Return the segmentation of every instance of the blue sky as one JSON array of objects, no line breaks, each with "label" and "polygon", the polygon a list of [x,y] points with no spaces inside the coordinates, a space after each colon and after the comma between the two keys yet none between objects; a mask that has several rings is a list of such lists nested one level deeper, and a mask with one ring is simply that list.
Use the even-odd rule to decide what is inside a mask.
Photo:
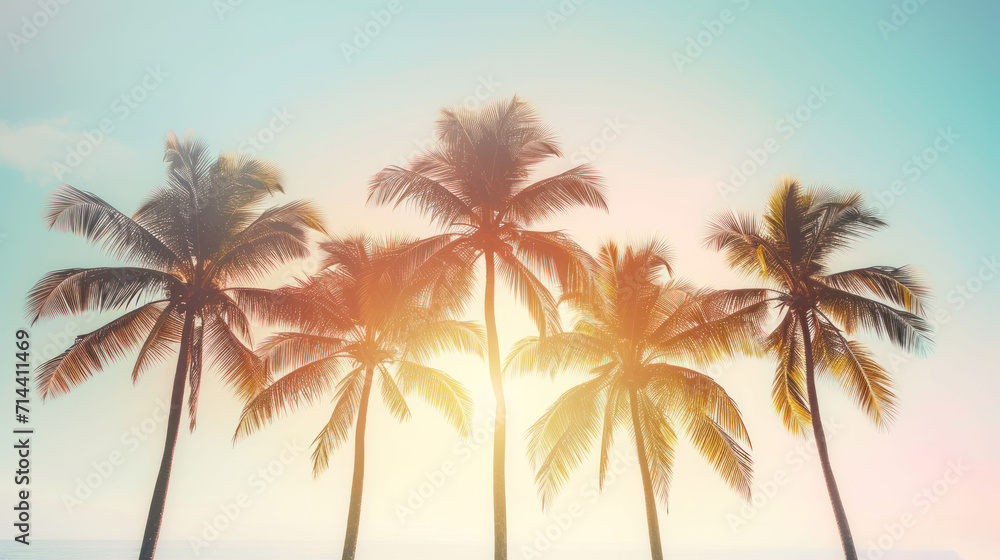
[{"label": "blue sky", "polygon": [[[608,178],[612,213],[577,212],[552,225],[569,229],[590,249],[607,235],[662,233],[674,242],[682,274],[715,286],[738,283],[700,243],[708,217],[727,208],[760,209],[772,182],[782,173],[865,193],[883,206],[892,227],[844,258],[842,265],[917,263],[935,290],[937,308],[947,314],[934,353],[926,359],[892,357],[904,406],[898,422],[888,434],[869,426],[830,385],[821,396],[846,435],[833,438],[834,461],[859,543],[878,538],[892,520],[914,507],[912,496],[945,475],[950,461],[965,460],[971,470],[892,548],[957,551],[965,558],[985,558],[1000,547],[989,508],[1000,498],[1000,451],[988,446],[1000,425],[994,396],[1000,387],[988,356],[1000,300],[992,267],[1000,231],[993,216],[1000,200],[995,184],[1000,65],[995,27],[1000,8],[995,2],[865,2],[717,1],[696,3],[566,1],[481,3],[399,1],[392,15],[389,1],[265,3],[245,0],[237,6],[206,0],[160,3],[71,1],[46,19],[35,1],[10,0],[0,10],[5,45],[0,45],[0,180],[6,200],[0,208],[0,251],[8,265],[0,284],[0,318],[7,333],[23,325],[20,311],[26,289],[47,270],[107,262],[82,240],[44,230],[40,217],[44,196],[62,181],[91,191],[129,212],[162,177],[162,141],[166,131],[194,129],[219,152],[247,148],[247,137],[258,137],[259,153],[284,168],[288,197],[316,199],[323,207],[332,230],[429,231],[418,215],[364,207],[364,185],[373,173],[404,158],[429,136],[440,107],[519,95],[529,98],[563,141],[567,158],[544,169],[560,170],[585,157]],[[68,512],[61,498],[107,454],[124,445],[118,435],[147,418],[167,391],[167,374],[131,387],[123,365],[36,409],[40,481],[36,506],[38,538],[134,538],[144,514],[160,444],[141,445],[81,508]],[[837,547],[817,461],[796,472],[786,456],[802,444],[782,432],[768,405],[769,364],[747,361],[718,373],[747,415],[761,481],[787,470],[792,482],[738,530],[726,518],[741,505],[690,452],[681,460],[670,516],[663,522],[665,542],[676,549]],[[454,538],[456,523],[474,544],[489,541],[488,453],[479,453],[412,522],[399,523],[393,505],[455,451],[445,425],[428,412],[403,427],[377,416],[362,538]],[[310,442],[323,409],[286,422],[233,449],[228,440],[240,409],[221,388],[208,386],[202,403],[216,405],[195,434],[181,437],[163,538],[187,540],[214,510],[245,486],[256,465],[272,462],[286,441]],[[305,459],[293,463],[224,538],[337,538],[347,509],[348,448],[325,477],[313,482]],[[644,542],[639,475],[632,478],[608,491],[563,540],[561,547]],[[512,539],[529,541],[545,523],[516,437],[511,437]],[[515,435],[528,426],[564,385],[543,382],[510,385],[526,395],[514,409]],[[482,411],[492,406],[482,364],[448,361],[475,391]],[[94,317],[71,328],[59,320],[33,328],[34,339],[55,342],[97,325]],[[295,527],[273,532],[273,508],[299,508],[309,513]],[[508,305],[504,345],[528,332],[528,320]],[[60,179],[53,167],[74,150],[88,153]],[[89,151],[85,134],[103,125],[110,131]],[[734,169],[753,170],[733,191]],[[46,20],[33,35],[21,18]],[[354,43],[366,26],[378,33]],[[582,488],[592,473],[583,471],[575,483]]]}]

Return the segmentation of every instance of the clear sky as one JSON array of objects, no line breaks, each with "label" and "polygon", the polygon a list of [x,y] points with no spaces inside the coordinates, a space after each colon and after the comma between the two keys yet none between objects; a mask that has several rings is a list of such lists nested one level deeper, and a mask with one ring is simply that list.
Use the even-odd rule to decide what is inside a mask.
[{"label": "clear sky", "polygon": [[[673,241],[681,274],[718,287],[740,283],[700,244],[708,218],[725,208],[760,209],[774,180],[782,173],[865,193],[884,208],[890,227],[842,259],[842,266],[919,264],[943,313],[934,352],[927,358],[904,357],[877,346],[898,381],[902,412],[891,430],[879,433],[831,384],[820,386],[824,413],[838,430],[830,435],[832,458],[859,549],[886,542],[895,550],[951,550],[968,559],[992,559],[1000,548],[994,505],[1000,500],[998,381],[993,355],[999,302],[996,155],[1000,89],[996,2],[880,1],[816,2],[720,0],[708,2],[511,1],[491,3],[427,1],[288,2],[187,0],[179,2],[72,1],[46,12],[33,0],[7,0],[0,9],[0,186],[0,254],[6,264],[0,284],[0,332],[9,337],[22,325],[23,295],[37,278],[52,269],[108,262],[82,239],[43,230],[40,214],[45,196],[62,181],[98,194],[128,213],[163,176],[162,141],[166,131],[194,129],[217,150],[253,149],[284,168],[288,198],[311,198],[323,205],[331,230],[431,232],[419,215],[365,207],[365,181],[385,165],[399,163],[429,137],[440,107],[519,94],[531,100],[563,141],[566,158],[543,169],[552,172],[589,160],[609,181],[611,214],[578,211],[551,226],[568,229],[591,250],[606,236],[661,234]],[[171,366],[167,364],[132,388],[126,366],[113,367],[65,396],[35,406],[34,531],[42,539],[135,539],[141,534],[165,429],[155,418],[156,399],[168,399]],[[230,441],[240,408],[218,383],[205,385],[198,430],[179,439],[162,538],[187,541],[242,492],[252,497],[221,539],[341,539],[347,509],[352,447],[345,448],[322,478],[312,480],[307,453],[280,455],[284,445],[308,444],[322,423],[327,405],[305,411],[234,447]],[[669,514],[660,519],[669,551],[838,547],[839,542],[816,457],[782,430],[770,407],[770,363],[747,361],[719,369],[718,378],[738,400],[750,429],[759,488],[756,511],[741,510],[741,503],[688,447],[679,460]],[[489,445],[457,441],[434,411],[423,409],[402,427],[374,406],[361,533],[362,548],[375,540],[491,542]],[[619,546],[645,555],[646,530],[638,470],[629,464],[601,498],[593,498],[596,456],[570,482],[551,514],[582,510],[551,550]],[[512,555],[554,522],[540,510],[520,436],[569,381],[511,381],[508,483]],[[50,355],[99,323],[91,318],[44,323],[31,329],[39,355]],[[475,391],[483,431],[492,405],[485,364],[444,358],[439,363]],[[410,516],[398,508],[449,460],[457,468]],[[505,346],[532,330],[523,312],[504,302],[500,343]],[[101,476],[100,485],[81,504],[65,505],[86,477]],[[115,451],[125,459],[105,478],[98,467]],[[908,514],[914,525],[896,534],[892,527]],[[13,453],[0,453],[0,468],[10,471]],[[269,465],[279,476],[266,480],[255,473]],[[277,275],[275,282],[301,273],[298,265]]]}]

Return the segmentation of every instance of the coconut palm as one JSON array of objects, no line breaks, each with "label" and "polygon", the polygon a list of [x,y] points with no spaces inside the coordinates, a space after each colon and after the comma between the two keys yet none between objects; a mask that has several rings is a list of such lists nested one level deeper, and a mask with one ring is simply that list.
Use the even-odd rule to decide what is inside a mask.
[{"label": "coconut palm", "polygon": [[817,371],[832,376],[877,426],[887,426],[896,411],[896,398],[888,372],[876,362],[870,350],[852,337],[860,330],[874,334],[908,351],[923,351],[929,341],[931,326],[922,318],[927,292],[910,267],[873,266],[838,272],[829,271],[834,257],[885,225],[858,193],[840,194],[821,188],[804,189],[796,179],[785,177],[778,181],[762,219],[746,214],[726,214],[713,221],[706,245],[723,253],[731,268],[745,275],[762,279],[766,287],[727,291],[731,309],[767,301],[776,312],[777,325],[765,340],[765,347],[778,363],[772,387],[773,404],[784,425],[793,432],[801,433],[811,426],[846,557],[855,560],[857,556],[845,510],[832,469],[820,412],[815,376]]},{"label": "coconut palm", "polygon": [[536,482],[545,507],[599,439],[599,484],[603,488],[615,435],[621,431],[632,433],[643,485],[652,559],[663,559],[657,515],[657,498],[666,508],[679,431],[684,431],[693,445],[733,489],[749,499],[751,475],[750,441],[738,408],[719,384],[691,367],[707,366],[720,357],[756,351],[757,321],[768,310],[764,304],[731,316],[722,315],[713,295],[675,279],[660,279],[671,270],[669,254],[664,242],[655,240],[623,247],[611,240],[599,249],[593,289],[563,296],[577,316],[573,329],[544,337],[528,337],[518,342],[507,359],[505,370],[513,373],[540,372],[552,375],[570,368],[584,373],[586,379],[560,396],[528,431],[529,455],[537,469]]},{"label": "coconut palm", "polygon": [[274,317],[295,327],[293,331],[279,332],[264,340],[259,349],[268,372],[286,372],[246,406],[235,436],[238,440],[278,417],[335,390],[333,412],[313,443],[313,473],[317,476],[328,466],[330,457],[350,436],[351,425],[356,422],[354,468],[343,560],[354,559],[359,530],[364,473],[366,426],[370,393],[376,379],[384,405],[400,422],[411,417],[405,396],[414,392],[438,409],[461,434],[470,434],[471,396],[454,378],[423,363],[432,355],[447,351],[461,351],[484,355],[484,333],[475,323],[447,318],[447,311],[454,307],[448,300],[447,284],[436,284],[441,276],[422,276],[395,264],[406,240],[374,240],[366,236],[352,236],[323,243],[324,269],[298,286],[280,289],[283,311]]},{"label": "coconut palm", "polygon": [[467,274],[475,274],[481,259],[485,266],[485,313],[490,377],[496,401],[496,429],[494,434],[493,479],[495,558],[501,560],[507,557],[505,482],[505,458],[506,418],[495,307],[496,277],[500,276],[528,310],[541,334],[552,331],[557,321],[556,303],[542,280],[575,286],[585,275],[587,255],[562,231],[538,231],[530,228],[573,207],[607,208],[601,179],[585,164],[529,184],[529,179],[536,164],[561,155],[553,135],[527,103],[515,97],[509,100],[492,103],[477,111],[460,108],[443,110],[436,129],[436,147],[415,158],[407,168],[393,166],[385,168],[371,180],[369,202],[381,205],[410,204],[431,217],[446,232],[419,243],[410,254],[417,262],[432,254],[431,263],[464,263]]},{"label": "coconut palm", "polygon": [[[36,384],[43,398],[62,395],[138,347],[132,373],[133,382],[180,346],[173,380],[166,439],[141,547],[140,559],[152,559],[158,538],[186,388],[191,431],[195,429],[198,398],[204,357],[240,399],[249,400],[267,385],[266,371],[250,349],[251,331],[248,317],[235,299],[245,289],[237,287],[258,280],[282,263],[308,255],[307,230],[321,228],[317,212],[307,202],[294,202],[261,211],[260,204],[271,195],[283,191],[276,168],[258,160],[234,154],[211,158],[206,146],[189,136],[182,141],[170,132],[166,140],[167,181],[155,190],[131,218],[95,195],[64,185],[54,192],[45,216],[47,227],[84,236],[127,266],[63,269],[46,274],[29,292],[26,309],[31,321],[87,312],[126,312],[90,333],[79,335],[67,350],[36,368]],[[248,293],[258,297],[267,292],[253,289]]]}]

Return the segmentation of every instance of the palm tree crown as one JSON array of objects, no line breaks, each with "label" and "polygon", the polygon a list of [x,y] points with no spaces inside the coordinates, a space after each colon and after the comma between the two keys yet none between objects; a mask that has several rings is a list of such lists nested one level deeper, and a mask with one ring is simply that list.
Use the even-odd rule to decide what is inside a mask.
[{"label": "palm tree crown", "polygon": [[29,292],[26,309],[32,320],[89,312],[126,312],[96,330],[79,336],[67,350],[36,368],[36,383],[43,397],[62,395],[138,347],[132,377],[134,382],[153,365],[169,356],[175,344],[181,344],[173,387],[165,448],[150,510],[140,558],[152,558],[159,532],[185,388],[187,384],[190,430],[194,430],[204,354],[210,356],[212,366],[241,399],[249,400],[267,385],[267,373],[251,349],[251,326],[244,303],[270,300],[269,290],[240,287],[265,277],[283,263],[308,255],[308,230],[322,230],[318,212],[307,202],[293,202],[264,210],[259,207],[266,197],[283,191],[276,168],[258,160],[235,154],[211,158],[206,146],[190,136],[181,141],[171,132],[166,141],[167,182],[155,190],[131,218],[95,195],[64,185],[55,192],[45,218],[48,227],[80,234],[129,266],[63,269],[46,274]]},{"label": "palm tree crown", "polygon": [[483,356],[483,330],[473,323],[448,318],[455,305],[448,280],[451,267],[430,269],[434,274],[424,274],[399,261],[409,244],[407,240],[376,241],[365,236],[353,236],[324,243],[325,268],[299,286],[281,289],[282,312],[273,318],[296,329],[271,335],[260,347],[267,371],[288,372],[247,405],[235,435],[239,438],[249,434],[278,415],[335,390],[333,413],[314,441],[313,470],[316,476],[328,466],[330,455],[349,438],[352,425],[356,423],[354,473],[342,559],[354,559],[359,531],[364,474],[366,422],[370,392],[376,376],[383,403],[400,422],[411,417],[405,396],[414,391],[439,410],[460,433],[469,434],[472,398],[454,378],[422,362],[441,351],[463,351]]},{"label": "palm tree crown", "polygon": [[435,263],[446,258],[467,263],[467,274],[474,274],[474,264],[485,255],[495,258],[496,270],[528,309],[542,334],[554,328],[557,318],[555,301],[546,288],[541,278],[565,284],[580,280],[586,253],[562,231],[537,231],[530,228],[573,207],[592,207],[607,211],[602,180],[585,164],[554,176],[528,183],[534,167],[549,158],[561,156],[556,140],[527,103],[515,97],[509,101],[497,102],[476,112],[461,108],[444,110],[436,128],[437,147],[418,156],[408,168],[390,166],[378,173],[371,182],[369,200],[377,204],[410,204],[428,216],[447,233],[426,239],[415,247],[414,258],[436,255]]},{"label": "palm tree crown", "polygon": [[493,468],[494,559],[507,559],[505,465],[506,413],[495,312],[495,280],[498,273],[527,309],[541,334],[558,330],[557,304],[542,280],[555,281],[566,287],[578,286],[587,277],[588,255],[562,231],[537,231],[531,226],[574,207],[591,207],[607,210],[602,180],[585,164],[536,182],[529,182],[534,167],[547,159],[561,155],[552,133],[544,126],[529,105],[515,97],[510,100],[493,103],[476,112],[461,108],[443,110],[437,126],[435,147],[416,158],[408,168],[394,166],[383,169],[371,181],[369,200],[377,204],[412,204],[447,231],[416,244],[409,257],[415,265],[435,267],[459,265],[454,286],[465,290],[466,300],[471,300],[478,261],[482,258],[485,266],[485,316],[490,376],[496,401]]},{"label": "palm tree crown", "polygon": [[931,327],[923,317],[926,290],[909,267],[874,266],[831,273],[831,261],[840,251],[886,225],[857,193],[841,195],[822,188],[803,189],[797,180],[785,177],[778,182],[762,221],[751,215],[727,214],[714,221],[706,244],[724,254],[731,267],[747,275],[759,276],[768,287],[726,291],[727,306],[738,315],[742,305],[773,304],[778,316],[777,324],[764,341],[764,348],[778,363],[772,386],[772,402],[784,425],[792,432],[804,432],[810,423],[847,560],[858,559],[845,508],[834,476],[820,414],[815,371],[832,376],[876,425],[885,427],[896,412],[896,398],[888,372],[878,364],[866,346],[850,337],[862,329],[883,338],[908,351],[923,351],[929,342]]},{"label": "palm tree crown", "polygon": [[266,197],[283,191],[277,170],[264,162],[234,154],[211,160],[206,146],[191,137],[181,141],[171,133],[167,138],[165,159],[168,163],[167,184],[156,189],[131,219],[95,195],[65,185],[55,192],[45,218],[48,227],[78,233],[131,266],[63,269],[46,274],[30,291],[26,308],[32,322],[61,315],[134,309],[94,331],[80,336],[68,350],[38,367],[36,382],[43,397],[61,395],[137,347],[139,351],[132,373],[134,382],[156,362],[168,357],[172,345],[180,342],[184,316],[197,317],[192,343],[190,411],[193,429],[200,376],[201,349],[205,348],[225,381],[244,399],[254,396],[266,383],[263,369],[247,345],[252,338],[248,318],[232,296],[244,290],[231,285],[260,279],[285,262],[308,255],[307,229],[321,229],[318,212],[307,202],[297,201],[262,211],[257,208]]},{"label": "palm tree crown", "polygon": [[834,257],[855,242],[886,226],[873,210],[865,206],[860,193],[839,194],[823,189],[804,189],[796,179],[783,178],[775,190],[762,220],[750,215],[733,213],[716,218],[706,244],[722,252],[732,268],[748,276],[761,278],[768,287],[727,291],[733,308],[767,300],[779,311],[778,324],[765,339],[765,348],[779,362],[773,385],[773,403],[785,425],[792,431],[802,431],[810,422],[805,383],[804,332],[796,313],[804,312],[818,371],[832,375],[875,424],[884,426],[896,412],[896,399],[888,372],[878,364],[866,346],[850,337],[860,330],[870,332],[906,350],[917,352],[925,350],[932,330],[923,316],[927,292],[911,267],[873,266],[838,272],[828,270]]},{"label": "palm tree crown", "polygon": [[284,310],[272,320],[293,326],[295,330],[276,333],[263,340],[258,349],[269,372],[284,374],[246,406],[236,433],[237,440],[249,435],[282,413],[314,401],[324,394],[335,392],[335,406],[329,421],[314,440],[314,474],[318,475],[327,467],[330,454],[345,442],[358,411],[361,392],[377,377],[380,393],[387,409],[400,421],[411,417],[404,395],[414,391],[442,412],[448,421],[463,435],[469,432],[472,401],[467,391],[452,377],[422,363],[438,353],[453,351],[484,355],[482,328],[472,322],[447,318],[451,304],[441,298],[441,286],[435,287],[434,278],[422,277],[397,265],[398,256],[413,241],[401,239],[376,240],[360,234],[323,243],[323,270],[296,286],[277,289]]},{"label": "palm tree crown", "polygon": [[670,269],[669,253],[661,240],[623,248],[613,241],[604,244],[598,254],[594,284],[589,290],[564,296],[577,318],[572,330],[543,337],[527,337],[518,343],[508,358],[506,368],[513,372],[539,371],[554,374],[568,368],[586,372],[587,379],[563,394],[529,430],[529,454],[538,469],[536,479],[544,504],[550,501],[598,438],[600,442],[599,481],[603,485],[616,431],[631,429],[642,469],[653,558],[661,558],[654,494],[666,505],[679,428],[685,431],[694,445],[728,483],[743,496],[749,498],[752,460],[743,446],[751,444],[737,406],[718,383],[691,368],[710,364],[719,357],[754,352],[757,332],[754,319],[767,310],[763,305],[731,317],[719,313],[721,307],[710,292],[696,290],[681,280],[659,278]]}]

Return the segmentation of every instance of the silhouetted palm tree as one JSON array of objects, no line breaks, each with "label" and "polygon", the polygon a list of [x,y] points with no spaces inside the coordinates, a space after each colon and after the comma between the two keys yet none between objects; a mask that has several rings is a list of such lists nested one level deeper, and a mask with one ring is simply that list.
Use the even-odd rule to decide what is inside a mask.
[{"label": "silhouetted palm tree", "polygon": [[763,278],[766,288],[727,291],[731,309],[767,302],[777,308],[779,324],[766,338],[765,348],[778,362],[772,390],[774,405],[787,429],[802,433],[810,422],[847,559],[858,559],[843,503],[834,478],[820,414],[815,378],[816,371],[831,375],[879,427],[892,419],[897,404],[889,373],[876,362],[866,346],[849,337],[859,330],[875,334],[908,351],[922,351],[929,340],[931,326],[921,317],[926,291],[909,267],[874,266],[834,273],[828,269],[834,256],[886,224],[865,204],[860,193],[841,195],[820,188],[803,189],[797,180],[783,177],[776,186],[762,220],[752,215],[730,214],[715,219],[706,244],[724,254],[730,266],[744,275]]},{"label": "silhouetted palm tree", "polygon": [[690,440],[728,484],[749,500],[751,477],[751,457],[741,445],[751,443],[737,407],[724,389],[709,377],[688,367],[706,366],[721,357],[754,352],[758,338],[758,322],[767,311],[766,304],[733,316],[721,315],[711,293],[696,290],[678,279],[659,280],[662,272],[670,270],[668,250],[662,240],[622,247],[610,241],[599,250],[593,289],[563,296],[578,318],[572,331],[522,339],[508,357],[505,369],[518,373],[536,371],[553,375],[568,368],[586,372],[587,379],[563,394],[528,431],[530,456],[537,469],[536,480],[545,506],[578,466],[599,437],[600,441],[599,484],[603,488],[615,434],[622,430],[633,435],[644,490],[651,554],[656,560],[663,559],[656,508],[657,496],[666,507],[677,442],[677,428],[684,429]]},{"label": "silhouetted palm tree", "polygon": [[[64,185],[54,193],[45,218],[48,227],[81,235],[130,266],[63,269],[46,274],[29,292],[26,310],[32,321],[77,313],[131,310],[94,331],[78,336],[70,349],[37,367],[37,386],[44,398],[65,393],[138,347],[132,381],[171,354],[175,343],[180,345],[170,402],[166,440],[140,552],[140,559],[152,559],[157,544],[187,382],[190,428],[194,430],[203,359],[206,354],[212,366],[241,399],[249,400],[267,385],[266,371],[250,349],[251,327],[243,308],[233,298],[244,290],[232,287],[260,279],[282,263],[308,255],[307,230],[321,228],[318,212],[307,202],[295,202],[261,211],[258,207],[267,196],[283,191],[277,169],[258,160],[234,154],[211,158],[206,147],[191,136],[181,141],[171,132],[166,141],[167,182],[156,189],[131,219],[95,195]],[[266,297],[267,290],[250,290],[250,297]]]},{"label": "silhouetted palm tree", "polygon": [[354,559],[359,530],[364,472],[366,422],[370,392],[376,377],[384,405],[400,422],[411,416],[404,395],[415,392],[434,406],[463,434],[469,434],[472,399],[463,386],[445,373],[423,364],[428,357],[444,351],[461,351],[484,355],[484,332],[474,323],[447,319],[447,311],[454,307],[447,299],[447,286],[439,285],[440,277],[423,277],[411,270],[396,264],[407,243],[403,240],[376,241],[366,236],[353,236],[324,243],[324,269],[300,285],[279,290],[283,309],[271,318],[292,325],[295,331],[277,333],[263,342],[260,348],[268,372],[287,372],[246,406],[235,437],[246,436],[277,416],[335,390],[333,414],[314,442],[314,476],[326,469],[330,455],[350,437],[350,429],[356,418],[354,471],[343,556],[344,560]]},{"label": "silhouetted palm tree", "polygon": [[417,245],[410,257],[419,262],[431,254],[433,263],[464,263],[467,274],[473,275],[481,258],[485,265],[485,310],[490,376],[496,400],[493,477],[495,560],[507,559],[505,483],[505,438],[506,414],[495,311],[496,278],[499,274],[529,311],[541,334],[552,331],[557,322],[556,303],[542,279],[576,286],[586,275],[587,254],[561,231],[537,231],[530,228],[573,207],[607,208],[600,178],[585,165],[529,184],[532,168],[549,158],[561,156],[553,134],[540,121],[529,105],[515,97],[510,100],[492,103],[475,112],[462,108],[443,110],[437,126],[435,147],[414,159],[408,168],[390,166],[378,173],[371,182],[369,201],[379,204],[410,204],[429,216],[447,232],[430,238]]}]

